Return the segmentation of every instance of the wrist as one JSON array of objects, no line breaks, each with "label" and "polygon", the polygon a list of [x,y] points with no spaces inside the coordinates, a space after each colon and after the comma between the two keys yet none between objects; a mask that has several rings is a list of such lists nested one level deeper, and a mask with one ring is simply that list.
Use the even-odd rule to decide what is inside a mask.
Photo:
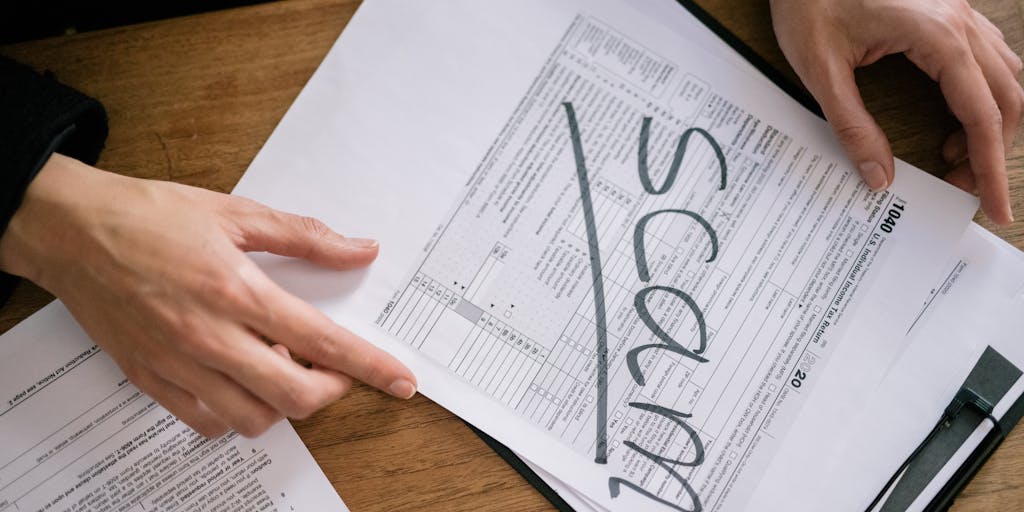
[{"label": "wrist", "polygon": [[25,191],[21,204],[11,219],[7,228],[0,239],[0,270],[26,278],[53,292],[53,274],[71,263],[76,257],[76,245],[73,233],[86,227],[80,223],[87,220],[82,213],[86,204],[96,197],[93,189],[98,185],[97,181],[109,179],[104,173],[78,161],[55,153],[47,161]]}]

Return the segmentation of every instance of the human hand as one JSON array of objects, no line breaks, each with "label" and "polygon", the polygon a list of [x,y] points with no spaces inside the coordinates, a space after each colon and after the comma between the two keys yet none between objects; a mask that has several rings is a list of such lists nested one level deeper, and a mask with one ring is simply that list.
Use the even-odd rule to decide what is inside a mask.
[{"label": "human hand", "polygon": [[[341,237],[314,219],[278,212],[247,199],[171,183],[129,178],[95,169],[55,153],[29,187],[23,202],[0,241],[0,269],[29,278],[61,299],[89,335],[115,360],[132,382],[197,431],[212,438],[231,428],[246,436],[257,436],[282,417],[303,418],[348,392],[353,377],[404,399],[415,394],[415,376],[396,359],[335,323],[318,310],[276,286],[243,252],[262,251],[302,258],[337,270],[368,266],[379,251],[375,241]],[[284,356],[289,350],[314,364],[309,369]],[[271,348],[260,336],[284,345]]]},{"label": "human hand", "polygon": [[807,88],[819,102],[838,139],[870,188],[881,191],[893,182],[894,164],[889,142],[862,102],[852,71],[857,67],[869,65],[887,54],[903,53],[939,84],[951,110],[964,128],[950,136],[943,147],[943,157],[954,166],[945,178],[954,185],[980,196],[982,209],[993,222],[1003,225],[1013,222],[1003,153],[1012,146],[1024,107],[1024,92],[1016,78],[1022,70],[1021,59],[1006,45],[1000,30],[963,0],[771,0],[773,23],[781,49]]}]

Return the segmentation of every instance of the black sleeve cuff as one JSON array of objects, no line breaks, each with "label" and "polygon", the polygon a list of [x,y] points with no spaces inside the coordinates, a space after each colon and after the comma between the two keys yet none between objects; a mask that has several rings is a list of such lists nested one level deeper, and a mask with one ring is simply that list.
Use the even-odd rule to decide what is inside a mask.
[{"label": "black sleeve cuff", "polygon": [[[98,101],[56,81],[50,73],[41,74],[24,65],[0,57],[0,237],[20,204],[25,190],[54,151],[93,165],[98,158],[108,133],[106,112]],[[0,305],[8,297],[15,281],[0,274]]]}]

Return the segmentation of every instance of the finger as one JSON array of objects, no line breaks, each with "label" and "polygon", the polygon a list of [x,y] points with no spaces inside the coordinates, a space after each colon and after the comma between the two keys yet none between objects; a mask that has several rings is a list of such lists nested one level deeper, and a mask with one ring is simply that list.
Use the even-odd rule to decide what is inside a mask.
[{"label": "finger", "polygon": [[1001,30],[996,26],[984,15],[975,9],[973,9],[974,18],[979,27],[987,33],[1001,41],[1005,41],[1005,36]]},{"label": "finger", "polygon": [[399,398],[411,398],[416,392],[416,380],[410,370],[392,356],[334,322],[317,309],[281,289],[267,278],[260,286],[265,307],[276,312],[273,319],[257,310],[252,311],[246,320],[253,328],[279,343],[286,345],[291,352],[323,368],[339,372],[366,383]]},{"label": "finger", "polygon": [[989,40],[990,44],[1005,64],[1011,74],[1015,77],[1019,76],[1024,68],[1024,63],[1018,55],[1008,46],[1002,40]]},{"label": "finger", "polygon": [[291,360],[290,352],[286,346],[279,344],[274,344],[270,348],[279,354],[283,357]]},{"label": "finger", "polygon": [[371,263],[377,256],[379,245],[375,240],[345,237],[333,231],[318,219],[278,211],[238,197],[240,203],[228,213],[238,233],[237,245],[244,251],[264,251],[285,256],[302,258],[323,266],[341,270],[362,267]]},{"label": "finger", "polygon": [[1001,57],[1013,75],[1016,76],[1020,74],[1024,65],[1019,57],[1005,42],[1005,38],[1003,32],[997,27],[985,16],[975,10],[974,13],[977,25],[993,48]]},{"label": "finger", "polygon": [[919,66],[928,71],[934,71],[950,109],[963,126],[966,134],[969,157],[981,200],[982,211],[997,224],[1007,224],[1012,222],[1004,157],[1002,123],[999,108],[980,68],[969,48],[942,41],[936,43],[936,47],[943,48],[942,52],[933,55],[939,59],[934,62],[926,62],[920,59],[920,54],[908,53],[909,57]]},{"label": "finger", "polygon": [[943,158],[947,163],[955,165],[967,159],[968,153],[966,134],[961,128],[949,136],[945,141],[942,148],[942,154]]},{"label": "finger", "polygon": [[868,113],[862,99],[854,77],[853,70],[837,59],[824,64],[803,81],[820,104],[839,142],[867,185],[873,190],[878,191],[887,188],[892,182],[894,174],[894,160],[888,140],[872,116]]},{"label": "finger", "polygon": [[277,412],[223,374],[200,364],[187,356],[172,355],[162,359],[153,368],[162,378],[176,384],[194,396],[203,403],[228,426],[245,437],[257,437],[282,418]]},{"label": "finger", "polygon": [[[1002,85],[1005,89],[1002,95],[1002,101],[997,100],[1003,113],[1004,141],[1004,150],[1012,147],[1018,131],[1021,114],[1021,104],[1024,100],[1019,97],[1024,94],[1024,92],[1014,78],[1004,80]],[[967,159],[968,153],[966,134],[962,129],[950,135],[943,144],[942,155],[946,162],[955,165]],[[993,65],[993,73],[1002,71],[997,65]],[[1005,75],[1005,71],[999,74]],[[1009,104],[1008,108],[1003,106]]]},{"label": "finger", "polygon": [[[1004,60],[979,31],[971,35],[971,44],[976,59],[982,71],[1000,111],[1002,122],[1004,150],[1011,147],[1021,120],[1021,112],[1024,107],[1024,90],[1017,81],[1014,74],[1008,67]],[[999,45],[1006,46],[1002,41],[996,41]]]},{"label": "finger", "polygon": [[944,179],[951,184],[973,195],[977,196],[977,186],[975,180],[974,173],[971,168],[969,161],[965,161],[958,164],[945,175]]},{"label": "finger", "polygon": [[[329,373],[339,375],[343,380],[345,384],[344,389],[341,393],[343,395],[349,391],[354,383],[353,379],[347,375],[341,374],[325,368],[318,364],[304,361],[295,361],[304,366],[314,370],[331,372]],[[276,344],[271,347],[276,352],[292,360],[290,352],[286,346],[280,344]]]},{"label": "finger", "polygon": [[230,429],[217,416],[191,394],[174,384],[149,371],[140,371],[131,380],[133,384],[198,433],[208,438],[220,437]]},{"label": "finger", "polygon": [[[220,332],[228,332],[232,341],[208,346],[199,356],[210,366],[231,378],[282,415],[298,419],[305,418],[347,393],[352,388],[352,378],[336,371],[318,367],[306,368],[293,360],[286,346],[280,344],[270,347],[248,331],[240,328],[224,327]],[[271,318],[251,311],[250,317]],[[268,323],[277,323],[273,321],[263,320]]]}]

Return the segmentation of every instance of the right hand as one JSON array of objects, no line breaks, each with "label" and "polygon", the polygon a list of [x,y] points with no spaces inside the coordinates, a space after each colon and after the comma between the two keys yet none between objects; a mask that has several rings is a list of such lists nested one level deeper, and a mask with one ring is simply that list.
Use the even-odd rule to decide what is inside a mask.
[{"label": "right hand", "polygon": [[1013,221],[1005,162],[1005,151],[1012,146],[1024,112],[1024,92],[1016,78],[1022,70],[1021,60],[1006,44],[1000,30],[963,0],[771,0],[772,18],[781,49],[805,85],[820,104],[839,141],[871,189],[882,190],[893,182],[894,160],[887,138],[865,107],[854,78],[854,68],[873,63],[885,55],[902,53],[938,83],[951,110],[964,127],[950,136],[943,148],[943,157],[954,167],[945,177],[950,183],[980,196],[982,209],[995,224],[1006,225]]},{"label": "right hand", "polygon": [[[304,418],[348,392],[355,378],[403,399],[415,395],[414,375],[396,359],[334,322],[318,310],[277,286],[243,252],[262,251],[301,258],[339,270],[366,266],[376,258],[377,242],[340,236],[315,219],[279,212],[250,200],[172,183],[135,179],[101,171],[55,153],[27,189],[23,202],[0,240],[0,269],[32,280],[61,299],[90,337],[112,357],[133,383],[202,435],[214,437],[231,428],[245,436],[257,436],[283,417]],[[284,356],[290,352],[314,363],[309,369]],[[271,348],[261,337],[283,345]]]}]

